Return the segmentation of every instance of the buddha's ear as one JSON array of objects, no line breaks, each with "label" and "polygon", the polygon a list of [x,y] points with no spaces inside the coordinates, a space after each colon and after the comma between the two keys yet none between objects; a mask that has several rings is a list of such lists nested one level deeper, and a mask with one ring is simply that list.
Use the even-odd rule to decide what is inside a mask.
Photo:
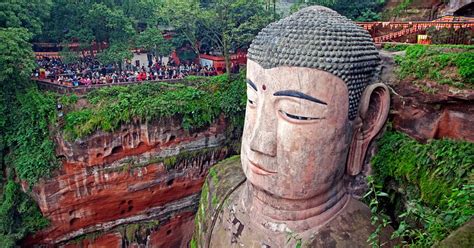
[{"label": "buddha's ear", "polygon": [[349,151],[347,167],[347,174],[354,176],[361,172],[368,147],[370,143],[383,127],[388,115],[390,104],[390,94],[387,86],[381,83],[376,83],[368,86],[365,90],[360,101],[358,115],[354,123],[354,128],[355,128],[351,145]]}]

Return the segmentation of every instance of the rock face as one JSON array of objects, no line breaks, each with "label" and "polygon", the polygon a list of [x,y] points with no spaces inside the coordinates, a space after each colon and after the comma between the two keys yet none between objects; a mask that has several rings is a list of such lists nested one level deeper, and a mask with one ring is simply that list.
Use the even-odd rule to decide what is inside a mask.
[{"label": "rock face", "polygon": [[111,133],[99,132],[85,139],[73,142],[66,141],[59,133],[56,137],[57,154],[62,157],[63,166],[52,179],[43,181],[33,188],[32,195],[38,203],[43,215],[51,221],[50,227],[27,238],[22,245],[29,246],[35,244],[50,246],[124,247],[146,245],[150,247],[185,247],[192,234],[193,218],[199,200],[198,196],[209,167],[230,155],[228,124],[224,118],[220,118],[208,128],[189,132],[181,128],[179,120],[163,120],[159,122],[145,123],[136,122],[122,126],[121,130]]},{"label": "rock face", "polygon": [[441,247],[445,248],[468,247],[473,247],[474,245],[474,219],[472,219],[456,230],[452,232],[449,236],[439,243],[433,246],[435,248],[441,248]]},{"label": "rock face", "polygon": [[394,55],[403,55],[403,53],[389,53],[381,50],[380,54],[382,59],[382,81],[388,84],[392,89],[391,116],[392,123],[397,130],[401,131],[422,142],[432,139],[448,138],[453,139],[474,142],[474,90],[467,90],[452,89],[445,85],[440,85],[433,83],[430,88],[435,89],[435,93],[431,92],[427,92],[409,80],[400,81],[395,74],[395,64],[393,60]]},{"label": "rock face", "polygon": [[473,3],[473,0],[450,0],[445,9],[443,12],[444,15],[451,15],[455,14],[455,12],[469,4]]},{"label": "rock face", "polygon": [[[427,21],[432,20],[437,17],[439,8],[443,6],[443,0],[411,0],[408,5],[407,9],[402,11],[401,13],[395,16],[390,17],[390,21]],[[387,0],[383,8],[384,11],[389,11],[394,9],[398,7],[406,1],[402,0]]]},{"label": "rock face", "polygon": [[405,133],[420,141],[424,141],[431,139],[449,138],[474,142],[474,92],[470,91],[466,91],[462,93],[452,93],[444,92],[432,94],[433,93],[426,93],[414,85],[409,82],[402,82],[394,88],[398,95],[393,95],[393,124],[396,129]]}]

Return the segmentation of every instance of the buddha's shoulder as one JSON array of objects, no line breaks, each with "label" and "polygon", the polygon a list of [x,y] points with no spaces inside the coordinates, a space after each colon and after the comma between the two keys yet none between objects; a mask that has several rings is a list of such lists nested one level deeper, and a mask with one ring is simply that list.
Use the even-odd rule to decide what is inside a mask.
[{"label": "buddha's shoulder", "polygon": [[200,247],[207,247],[203,242],[207,242],[209,233],[211,233],[214,222],[223,206],[226,200],[246,179],[242,170],[240,156],[234,156],[222,161],[210,168],[209,173],[203,186],[198,211],[196,216],[194,236],[191,243]]}]

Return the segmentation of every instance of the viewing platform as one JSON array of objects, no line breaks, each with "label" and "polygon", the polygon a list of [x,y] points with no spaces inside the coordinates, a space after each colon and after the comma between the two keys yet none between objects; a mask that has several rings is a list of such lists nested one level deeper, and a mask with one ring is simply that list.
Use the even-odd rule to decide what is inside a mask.
[{"label": "viewing platform", "polygon": [[148,83],[159,83],[163,82],[170,83],[178,83],[183,81],[183,79],[172,79],[152,80],[142,81],[122,82],[102,84],[84,85],[74,86],[70,84],[60,84],[48,79],[43,79],[32,77],[34,78],[30,78],[37,83],[39,89],[47,91],[55,92],[61,94],[72,94],[72,93],[80,95],[86,94],[91,91],[94,90],[106,87],[117,86],[127,86]]},{"label": "viewing platform", "polygon": [[357,22],[357,24],[367,30],[371,35],[375,43],[390,42],[401,37],[412,34],[418,34],[424,32],[430,28],[434,28],[438,30],[444,28],[450,28],[457,30],[462,28],[474,30],[474,18],[468,17],[447,16],[431,21],[414,21],[402,22],[398,21],[388,22],[383,22],[379,21],[375,22]]}]

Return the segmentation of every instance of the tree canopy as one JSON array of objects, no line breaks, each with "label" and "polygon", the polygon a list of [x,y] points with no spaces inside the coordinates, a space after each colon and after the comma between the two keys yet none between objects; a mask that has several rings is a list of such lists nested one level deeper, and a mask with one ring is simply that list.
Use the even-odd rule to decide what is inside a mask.
[{"label": "tree canopy", "polygon": [[[226,59],[227,71],[230,67],[230,52],[235,51],[240,48],[246,48],[258,31],[272,21],[278,18],[276,11],[277,0],[117,0],[102,0],[86,1],[54,0],[49,2],[51,16],[46,19],[42,34],[34,33],[36,41],[49,41],[63,43],[77,41],[86,46],[94,42],[98,44],[115,44],[115,51],[117,47],[141,48],[147,50],[158,56],[163,56],[167,54],[174,48],[186,47],[194,52],[196,56],[204,52],[214,51],[223,55]],[[355,20],[366,21],[379,19],[378,13],[386,0],[364,0],[348,2],[341,0],[298,0],[294,6],[293,11],[305,6],[317,4],[329,7]],[[16,24],[24,22],[26,26],[38,27],[38,18],[26,21],[21,20],[21,16],[16,19],[12,19]],[[171,32],[173,39],[168,42],[159,33]],[[11,13],[7,11],[4,19],[0,14],[0,23]],[[44,11],[36,16],[47,16]],[[105,55],[101,57],[111,57]]]},{"label": "tree canopy", "polygon": [[293,12],[302,7],[313,5],[320,5],[328,7],[349,18],[356,21],[373,21],[381,19],[379,13],[387,0],[359,0],[355,1],[339,0],[298,0],[296,4],[293,7]]},{"label": "tree canopy", "polygon": [[[48,138],[48,134],[41,132],[42,128],[38,124],[45,116],[35,116],[30,109],[24,108],[22,112],[17,108],[22,104],[22,100],[30,102],[29,106],[33,108],[38,105],[31,101],[26,92],[33,86],[29,80],[30,73],[34,67],[34,57],[30,40],[33,35],[37,35],[41,32],[44,18],[49,15],[51,0],[27,0],[21,1],[4,1],[0,3],[0,136],[0,165],[2,172],[0,183],[2,187],[0,201],[0,247],[16,247],[16,242],[27,234],[45,227],[48,222],[40,213],[37,206],[28,195],[22,192],[17,177],[36,176],[44,172],[38,172],[38,159],[41,153],[47,150],[50,159],[55,159],[52,147],[52,141]],[[29,126],[33,132],[18,132],[18,127],[24,125]],[[19,164],[25,165],[22,173],[16,174]],[[48,164],[51,169],[55,167]]]},{"label": "tree canopy", "polygon": [[155,55],[162,56],[166,56],[170,54],[174,47],[171,42],[165,39],[162,33],[162,31],[156,28],[148,28],[139,34],[136,40],[136,47],[149,51],[152,51]]}]

